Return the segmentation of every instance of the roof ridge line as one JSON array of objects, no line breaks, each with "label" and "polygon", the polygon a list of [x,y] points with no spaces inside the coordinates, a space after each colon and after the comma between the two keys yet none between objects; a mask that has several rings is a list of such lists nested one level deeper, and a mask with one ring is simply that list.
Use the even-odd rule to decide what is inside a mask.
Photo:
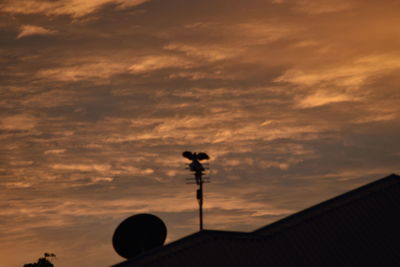
[{"label": "roof ridge line", "polygon": [[400,182],[400,176],[394,173],[380,179],[361,186],[329,199],[290,215],[266,226],[264,226],[250,233],[265,235],[273,234],[281,231],[285,229],[293,227],[299,224],[308,219],[320,216],[325,213],[342,206],[348,203],[362,198],[374,192],[379,191],[387,187]]}]

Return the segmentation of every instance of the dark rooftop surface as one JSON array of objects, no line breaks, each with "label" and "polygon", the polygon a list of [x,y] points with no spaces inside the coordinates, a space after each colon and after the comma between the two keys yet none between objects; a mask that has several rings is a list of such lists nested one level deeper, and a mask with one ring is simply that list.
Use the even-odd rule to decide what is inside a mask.
[{"label": "dark rooftop surface", "polygon": [[400,266],[400,177],[394,174],[386,177],[294,214],[250,233],[207,230],[193,234],[162,247],[144,253],[139,256],[113,266],[115,267],[152,266],[260,266]]}]

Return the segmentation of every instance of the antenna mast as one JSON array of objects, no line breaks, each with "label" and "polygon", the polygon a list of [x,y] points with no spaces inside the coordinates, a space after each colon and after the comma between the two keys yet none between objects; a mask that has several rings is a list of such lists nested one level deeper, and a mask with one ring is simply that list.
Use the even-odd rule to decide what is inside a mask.
[{"label": "antenna mast", "polygon": [[[203,208],[202,210],[203,202],[203,183],[209,183],[209,177],[203,177],[205,169],[201,163],[199,162],[202,160],[208,160],[209,156],[205,153],[201,152],[199,153],[186,151],[182,153],[182,156],[192,161],[189,165],[190,172],[191,171],[192,171],[194,175],[194,179],[192,178],[186,179],[189,180],[188,184],[194,184],[194,183],[198,185],[198,188],[196,192],[196,197],[198,201],[199,205],[199,215],[200,231],[204,230],[203,229]],[[196,182],[191,182],[194,181]]]}]

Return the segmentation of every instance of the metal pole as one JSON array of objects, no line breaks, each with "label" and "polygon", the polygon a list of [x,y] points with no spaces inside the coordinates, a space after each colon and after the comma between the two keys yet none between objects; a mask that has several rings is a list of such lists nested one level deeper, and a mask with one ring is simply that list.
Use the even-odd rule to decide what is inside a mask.
[{"label": "metal pole", "polygon": [[203,187],[202,172],[196,172],[195,177],[196,175],[196,179],[198,182],[199,187],[197,190],[197,197],[199,204],[199,213],[200,231],[204,230],[203,229],[203,212],[202,208],[203,204]]},{"label": "metal pole", "polygon": [[203,203],[203,182],[201,179],[200,184],[200,193],[199,208],[200,224],[200,231],[204,230],[203,229],[203,208],[202,210]]},{"label": "metal pole", "polygon": [[204,174],[205,169],[201,163],[199,162],[202,160],[208,160],[209,156],[205,153],[201,152],[202,153],[197,153],[195,152],[193,153],[189,151],[182,152],[182,156],[192,161],[189,165],[189,167],[190,171],[194,172],[195,180],[195,181],[198,186],[198,188],[196,192],[196,196],[199,204],[199,217],[200,231],[204,230],[203,229],[203,183],[204,183],[202,175]]}]

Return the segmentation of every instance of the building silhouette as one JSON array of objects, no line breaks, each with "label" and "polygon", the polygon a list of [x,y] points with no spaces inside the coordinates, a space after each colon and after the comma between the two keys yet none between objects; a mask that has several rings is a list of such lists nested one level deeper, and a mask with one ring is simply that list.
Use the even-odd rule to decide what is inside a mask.
[{"label": "building silhouette", "polygon": [[238,232],[203,230],[161,247],[142,253],[136,257],[115,265],[112,267],[150,267],[189,266],[193,267],[224,266],[336,266],[400,266],[400,176],[393,174],[316,205],[260,228],[252,232]]}]

